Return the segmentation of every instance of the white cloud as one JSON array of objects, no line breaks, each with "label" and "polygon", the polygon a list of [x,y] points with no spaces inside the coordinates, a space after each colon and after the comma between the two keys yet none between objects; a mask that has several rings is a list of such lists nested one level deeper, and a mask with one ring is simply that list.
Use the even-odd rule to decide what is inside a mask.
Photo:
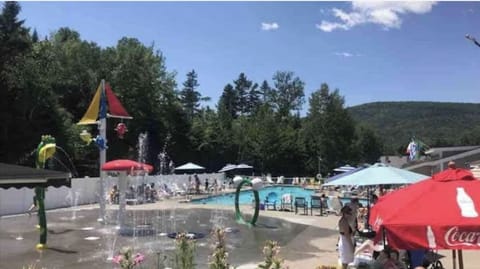
[{"label": "white cloud", "polygon": [[334,17],[338,18],[338,22],[325,21],[325,20],[315,26],[319,29],[326,32],[330,32],[337,29],[348,30],[358,25],[369,23],[381,25],[386,30],[393,28],[400,28],[402,23],[402,16],[408,13],[419,14],[424,14],[430,12],[436,3],[434,2],[413,1],[405,2],[392,2],[388,1],[384,2],[352,2],[352,7],[351,11],[345,11],[334,7],[331,11]]},{"label": "white cloud", "polygon": [[279,27],[279,25],[275,22],[271,23],[267,23],[263,22],[261,24],[261,29],[267,31],[273,30],[277,30]]},{"label": "white cloud", "polygon": [[345,57],[350,57],[354,56],[354,54],[347,52],[335,52],[334,54],[338,56]]}]

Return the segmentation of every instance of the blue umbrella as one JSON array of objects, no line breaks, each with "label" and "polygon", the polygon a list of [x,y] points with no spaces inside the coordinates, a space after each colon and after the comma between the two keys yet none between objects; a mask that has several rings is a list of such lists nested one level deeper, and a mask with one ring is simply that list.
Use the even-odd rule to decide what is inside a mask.
[{"label": "blue umbrella", "polygon": [[343,173],[338,174],[334,176],[330,177],[327,179],[326,180],[327,183],[329,183],[335,180],[337,180],[345,176],[355,173],[368,167],[369,166],[361,166],[356,168],[350,169],[350,170]]},{"label": "blue umbrella", "polygon": [[334,180],[330,180],[329,183],[324,184],[323,186],[351,186],[355,185],[360,186],[381,185],[402,184],[411,184],[428,178],[428,176],[421,174],[416,173],[406,170],[397,168],[380,163],[378,163],[366,168],[362,169],[358,171],[345,175],[338,179]]}]

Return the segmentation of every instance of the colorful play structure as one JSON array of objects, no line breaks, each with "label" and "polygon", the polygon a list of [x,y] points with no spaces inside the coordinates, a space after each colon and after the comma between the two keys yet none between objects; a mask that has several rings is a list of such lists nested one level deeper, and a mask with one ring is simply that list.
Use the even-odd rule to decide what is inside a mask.
[{"label": "colorful play structure", "polygon": [[[104,195],[105,191],[104,183],[105,173],[102,168],[106,161],[106,151],[108,147],[108,141],[106,136],[107,118],[132,119],[113,92],[109,84],[102,80],[86,112],[82,118],[77,124],[80,125],[85,125],[98,124],[98,134],[94,139],[87,130],[83,130],[79,137],[89,145],[93,140],[99,149],[100,159],[99,171],[100,179],[100,193]],[[119,138],[123,138],[128,129],[124,123],[120,122],[115,129]],[[102,222],[105,215],[105,200],[101,196],[99,200],[100,208],[100,215],[97,221]]]},{"label": "colorful play structure", "polygon": [[[44,199],[45,201],[45,187],[40,185],[35,187],[35,195],[33,199],[34,203],[38,209],[38,223],[37,227],[40,232],[40,238],[39,242],[35,247],[40,250],[46,248],[47,236],[47,225]],[[43,135],[39,144],[35,152],[35,160],[36,168],[40,169],[44,169],[46,161],[52,157],[55,153],[56,149],[56,145],[55,138],[49,135]]]},{"label": "colorful play structure", "polygon": [[[258,191],[263,188],[263,184],[261,178],[255,178],[251,180],[247,178],[243,178],[239,176],[235,176],[233,181],[236,186],[235,201],[235,216],[237,223],[246,225],[250,226],[255,226],[256,222],[258,218],[260,206],[260,200]],[[240,210],[239,204],[239,200],[240,192],[243,186],[251,186],[254,194],[255,202],[255,209],[253,217],[250,221],[246,221],[243,217]]]}]

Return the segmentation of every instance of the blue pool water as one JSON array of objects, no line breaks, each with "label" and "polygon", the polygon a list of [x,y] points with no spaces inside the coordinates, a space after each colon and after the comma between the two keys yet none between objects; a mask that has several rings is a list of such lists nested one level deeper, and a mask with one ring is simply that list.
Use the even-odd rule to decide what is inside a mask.
[{"label": "blue pool water", "polygon": [[[296,186],[269,186],[264,188],[259,191],[260,201],[262,203],[264,202],[267,196],[271,193],[275,193],[277,198],[277,202],[280,202],[282,195],[290,193],[293,197],[293,201],[297,197],[304,197],[310,205],[311,196],[314,194],[314,190]],[[192,200],[192,203],[201,204],[209,204],[230,205],[234,206],[235,197],[235,193],[229,193],[215,196],[211,196],[207,198],[198,199]],[[254,199],[253,192],[250,190],[244,190],[240,192],[239,199],[239,204],[251,204]],[[344,204],[350,201],[350,198],[341,198],[342,203]],[[361,203],[366,205],[366,200],[359,199]]]}]

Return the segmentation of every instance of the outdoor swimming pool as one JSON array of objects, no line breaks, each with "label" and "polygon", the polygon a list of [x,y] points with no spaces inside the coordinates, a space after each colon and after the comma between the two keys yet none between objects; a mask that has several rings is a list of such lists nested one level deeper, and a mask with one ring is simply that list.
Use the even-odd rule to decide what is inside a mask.
[{"label": "outdoor swimming pool", "polygon": [[[315,193],[313,189],[306,189],[302,187],[296,186],[267,186],[259,191],[260,201],[262,204],[268,195],[273,192],[276,193],[277,201],[280,202],[282,195],[290,193],[293,197],[293,201],[297,197],[304,197],[310,205],[311,196]],[[234,206],[235,193],[230,193],[228,194],[223,194],[215,196],[211,196],[207,198],[197,199],[192,200],[192,203],[199,204],[207,204],[230,205]],[[240,204],[250,204],[254,198],[252,190],[244,190],[240,192],[239,201]],[[350,198],[341,198],[342,203],[344,204],[350,201]],[[359,199],[361,203],[366,205],[366,199]]]}]

